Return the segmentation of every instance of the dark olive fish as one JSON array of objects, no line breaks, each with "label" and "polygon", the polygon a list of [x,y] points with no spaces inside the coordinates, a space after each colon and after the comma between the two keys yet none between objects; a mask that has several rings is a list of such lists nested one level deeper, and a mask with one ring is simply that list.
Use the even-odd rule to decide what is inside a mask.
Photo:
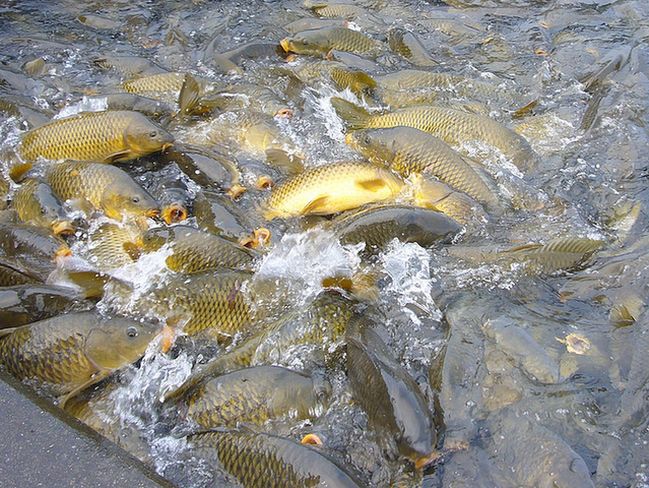
[{"label": "dark olive fish", "polygon": [[252,325],[250,305],[241,287],[251,278],[251,273],[239,271],[223,270],[225,271],[209,271],[188,275],[176,275],[144,297],[136,304],[136,308],[145,312],[154,310],[164,316],[176,317],[184,324],[183,331],[190,335],[195,335],[204,332],[217,339],[228,338],[239,332],[244,332]]},{"label": "dark olive fish", "polygon": [[73,309],[81,307],[88,308],[91,303],[83,301],[81,295],[72,289],[49,285],[20,285],[0,288],[0,328],[15,327],[46,319],[53,316],[60,315]]},{"label": "dark olive fish", "polygon": [[195,454],[213,462],[232,475],[246,488],[279,488],[308,486],[315,487],[358,488],[363,484],[346,472],[326,455],[312,448],[282,437],[245,430],[213,430],[213,431],[192,435],[187,438],[190,447]]},{"label": "dark olive fish", "polygon": [[286,416],[297,419],[313,418],[320,408],[326,389],[319,391],[319,385],[308,376],[291,370],[275,366],[258,366],[237,371],[220,376],[200,384],[184,397],[184,401],[187,405],[186,418],[194,422],[204,429],[222,426],[235,427],[240,422],[251,422],[257,424],[262,424],[270,419]]},{"label": "dark olive fish", "polygon": [[379,205],[365,208],[342,215],[333,221],[331,225],[341,242],[345,244],[365,242],[368,250],[375,251],[382,248],[395,238],[403,242],[415,242],[424,247],[428,247],[439,241],[443,241],[460,231],[461,227],[454,221],[442,213],[427,209],[403,205]]},{"label": "dark olive fish", "polygon": [[194,203],[194,213],[199,228],[221,236],[230,240],[237,241],[251,234],[254,227],[248,216],[226,196],[210,191],[203,191],[198,194]]},{"label": "dark olive fish", "polygon": [[35,380],[53,394],[59,396],[64,395],[62,402],[89,386],[98,382],[113,372],[139,359],[149,344],[160,331],[158,326],[118,317],[104,319],[94,312],[83,312],[67,314],[11,329],[0,330],[0,360],[11,374],[21,380]]},{"label": "dark olive fish", "polygon": [[246,271],[252,270],[254,260],[257,256],[255,252],[216,235],[186,226],[175,226],[168,228],[156,228],[148,230],[142,238],[142,245],[144,252],[156,251],[166,244],[170,245],[172,252],[166,259],[167,267],[175,272],[194,273],[211,269],[224,268]]},{"label": "dark olive fish", "polygon": [[347,372],[354,397],[368,415],[371,426],[388,439],[396,443],[399,453],[414,462],[416,467],[421,468],[431,461],[436,441],[436,432],[431,413],[417,383],[398,362],[375,329],[373,323],[364,316],[351,322],[346,334],[347,344]]},{"label": "dark olive fish", "polygon": [[400,28],[391,28],[388,34],[388,43],[391,49],[396,53],[402,56],[414,65],[426,67],[437,66],[439,63],[433,59],[426,48],[422,44],[420,40],[412,33]]}]

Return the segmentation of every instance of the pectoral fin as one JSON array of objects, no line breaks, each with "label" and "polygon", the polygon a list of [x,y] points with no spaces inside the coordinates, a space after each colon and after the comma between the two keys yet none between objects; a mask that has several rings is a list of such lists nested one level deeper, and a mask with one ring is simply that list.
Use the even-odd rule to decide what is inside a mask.
[{"label": "pectoral fin", "polygon": [[91,377],[91,378],[68,393],[60,397],[58,405],[61,409],[64,409],[66,404],[69,400],[77,395],[82,391],[91,386],[98,383],[110,375],[112,371],[100,371]]},{"label": "pectoral fin", "polygon": [[303,209],[301,213],[304,215],[314,213],[319,213],[327,211],[330,200],[328,196],[321,196],[309,202]]}]

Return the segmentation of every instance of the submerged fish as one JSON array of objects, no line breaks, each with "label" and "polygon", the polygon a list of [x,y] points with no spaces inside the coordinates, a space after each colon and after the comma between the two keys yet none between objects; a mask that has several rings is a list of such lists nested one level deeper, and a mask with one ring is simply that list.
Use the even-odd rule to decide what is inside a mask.
[{"label": "submerged fish", "polygon": [[55,258],[70,256],[72,252],[66,242],[53,235],[49,230],[31,225],[0,223],[0,257],[9,259],[21,264],[27,269],[34,273],[41,274],[46,278],[48,271],[53,270]]},{"label": "submerged fish", "polygon": [[388,34],[388,42],[391,49],[396,53],[402,56],[415,65],[427,67],[439,65],[439,63],[433,59],[427,50],[422,44],[420,40],[412,33],[400,28],[392,28]]},{"label": "submerged fish", "polygon": [[152,217],[159,214],[159,204],[125,172],[117,167],[95,163],[77,162],[65,162],[55,164],[48,167],[46,173],[46,180],[52,188],[57,196],[63,200],[81,200],[88,203],[98,210],[102,210],[109,217],[121,221],[124,217],[145,215]]},{"label": "submerged fish", "polygon": [[17,285],[19,286],[4,287],[0,289],[0,328],[15,327],[42,320],[70,311],[74,308],[89,308],[90,303],[84,303],[80,294],[73,289],[50,285]]},{"label": "submerged fish", "polygon": [[344,214],[332,222],[332,227],[336,235],[343,244],[364,242],[370,252],[379,250],[396,238],[403,242],[415,242],[424,247],[428,247],[439,241],[444,241],[461,230],[460,226],[442,213],[427,209],[403,205],[379,205],[358,209],[350,214]]},{"label": "submerged fish", "polygon": [[61,403],[89,386],[98,382],[113,372],[139,359],[149,344],[160,331],[160,327],[138,321],[117,317],[105,319],[93,311],[67,314],[11,329],[0,330],[0,360],[11,374],[21,380],[35,380],[50,390],[52,394],[59,396],[64,395]]},{"label": "submerged fish", "polygon": [[554,239],[544,244],[538,243],[532,243],[507,249],[479,248],[457,248],[449,249],[449,253],[455,256],[475,262],[496,262],[502,265],[508,265],[514,263],[523,263],[529,273],[551,273],[559,271],[572,269],[581,265],[604,245],[603,241],[586,238],[572,237]]},{"label": "submerged fish", "polygon": [[190,447],[194,453],[216,463],[221,468],[237,478],[244,488],[284,488],[290,486],[299,486],[349,488],[357,488],[363,485],[324,454],[312,448],[278,436],[245,430],[224,430],[220,429],[189,436],[187,439]]},{"label": "submerged fish", "polygon": [[186,226],[175,226],[168,228],[156,228],[148,230],[142,237],[142,248],[144,252],[156,251],[166,244],[170,245],[172,253],[166,258],[167,267],[175,272],[192,273],[219,268],[227,268],[235,270],[252,270],[253,264],[257,254],[253,251],[221,237]]},{"label": "submerged fish", "polygon": [[381,129],[368,129],[350,132],[346,137],[346,142],[373,162],[387,166],[407,178],[412,173],[420,173],[432,175],[456,189],[463,192],[492,209],[499,207],[498,198],[471,165],[441,140],[423,131],[409,127],[396,127]]},{"label": "submerged fish", "polygon": [[350,130],[366,128],[387,128],[401,126],[412,127],[433,134],[452,146],[458,146],[464,143],[485,143],[494,147],[507,157],[521,170],[533,169],[538,161],[538,157],[524,138],[489,117],[473,114],[463,111],[444,107],[428,106],[405,108],[389,112],[373,114],[343,99],[334,97],[331,101],[334,108]]},{"label": "submerged fish", "polygon": [[186,419],[197,423],[203,430],[219,426],[234,427],[240,422],[252,422],[256,424],[262,424],[270,419],[286,416],[297,419],[312,418],[327,395],[325,385],[319,385],[309,376],[287,369],[275,366],[260,366],[240,370],[205,381],[183,398],[187,405]]},{"label": "submerged fish", "polygon": [[367,163],[355,162],[342,162],[308,169],[302,173],[290,178],[281,184],[273,188],[267,203],[264,217],[269,220],[279,217],[289,217],[313,214],[325,215],[355,208],[367,203],[394,199],[403,188],[403,182],[389,171]]},{"label": "submerged fish", "polygon": [[370,424],[390,442],[395,442],[399,453],[414,462],[418,469],[430,463],[436,441],[436,432],[431,413],[418,385],[390,352],[371,322],[364,318],[352,321],[346,333],[347,345],[347,372],[354,397],[368,415]]},{"label": "submerged fish", "polygon": [[28,161],[34,161],[39,157],[52,160],[68,159],[106,163],[133,159],[159,151],[172,144],[175,139],[168,132],[138,112],[120,111],[82,113],[65,118],[54,120],[25,134],[22,139],[19,151],[22,158]]},{"label": "submerged fish", "polygon": [[300,32],[291,37],[288,37],[281,40],[280,44],[285,51],[300,54],[316,56],[325,56],[332,50],[348,52],[365,55],[375,55],[383,48],[381,43],[359,32],[342,27],[328,27],[324,28]]}]

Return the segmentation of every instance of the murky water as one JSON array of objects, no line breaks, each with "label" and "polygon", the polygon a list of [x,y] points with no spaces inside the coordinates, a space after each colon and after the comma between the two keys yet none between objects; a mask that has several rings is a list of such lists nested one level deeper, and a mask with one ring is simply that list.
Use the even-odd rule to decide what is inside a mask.
[{"label": "murky water", "polygon": [[[501,217],[468,226],[453,242],[431,248],[395,241],[371,259],[363,255],[363,245],[340,245],[332,232],[317,222],[307,231],[301,222],[276,220],[269,224],[273,242],[256,264],[256,279],[282,281],[282,300],[266,296],[253,306],[272,317],[307,308],[323,289],[323,277],[353,277],[370,263],[378,282],[376,305],[385,315],[389,347],[422,390],[437,423],[442,459],[416,474],[409,462],[386,452],[351,393],[343,364],[329,365],[313,360],[314,345],[294,346],[272,362],[327,377],[332,387],[331,402],[313,421],[284,419],[267,422],[259,429],[299,440],[305,433],[317,432],[331,455],[355,471],[368,486],[578,486],[588,486],[574,465],[582,460],[596,487],[649,486],[649,361],[647,357],[648,316],[644,313],[649,275],[647,232],[647,132],[649,3],[637,0],[522,0],[356,1],[367,13],[348,25],[382,41],[394,25],[415,33],[438,64],[434,70],[484,80],[501,88],[488,97],[456,90],[445,103],[455,106],[479,101],[489,116],[522,134],[540,156],[541,164],[524,175],[504,157],[473,143],[461,148],[481,162],[496,183],[498,195],[513,204]],[[253,40],[275,44],[288,35],[283,26],[314,15],[298,1],[105,2],[5,2],[0,8],[0,99],[0,149],[7,155],[36,120],[106,109],[105,94],[118,92],[124,75],[99,69],[92,61],[106,55],[144,56],[167,70],[186,72],[226,86],[253,83],[269,88],[295,112],[291,119],[274,119],[284,151],[302,156],[306,167],[361,157],[344,143],[344,125],[330,105],[332,95],[361,103],[349,90],[342,92],[326,79],[296,86],[282,69],[299,67],[306,57],[290,61],[272,53],[237,60],[242,72],[223,75],[208,52],[225,53]],[[169,356],[151,349],[139,364],[128,369],[108,396],[110,419],[122,428],[122,444],[180,487],[225,486],[233,477],[194,457],[181,435],[172,409],[163,408],[159,398],[190,375],[193,363],[204,363],[223,350],[188,341]],[[518,259],[497,262],[471,258],[474,248],[495,249],[547,241],[562,237],[585,237],[604,241],[603,248],[575,271],[532,272]],[[134,313],[133,301],[170,277],[164,263],[169,251],[164,247],[110,273],[133,284],[134,292],[125,303],[109,291],[98,304],[101,311]],[[248,190],[236,204],[251,230],[265,224],[258,211],[268,191],[253,188],[260,175],[281,179],[281,172],[264,166],[265,155],[241,141],[229,142],[227,155],[240,166]],[[209,147],[221,143],[236,114],[228,109],[207,118],[191,117],[164,121],[178,141]],[[158,154],[122,165],[142,186],[151,187],[166,173],[185,182],[196,202],[206,192],[223,193],[219,181],[209,188]],[[388,52],[373,60],[343,58],[355,67],[376,76],[414,67],[403,58]],[[92,231],[103,221],[94,221],[72,239],[74,254],[92,263]],[[46,62],[42,74],[24,76],[21,66],[38,56]],[[613,60],[614,67],[597,83],[588,86],[589,78]],[[570,346],[571,333],[588,341],[586,351]],[[536,99],[537,105],[517,118],[513,112]],[[10,157],[5,155],[3,173],[9,171]]]}]

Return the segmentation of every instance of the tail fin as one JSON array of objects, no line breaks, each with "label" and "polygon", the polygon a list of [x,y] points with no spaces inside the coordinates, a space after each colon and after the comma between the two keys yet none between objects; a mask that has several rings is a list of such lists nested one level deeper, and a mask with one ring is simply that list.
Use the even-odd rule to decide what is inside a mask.
[{"label": "tail fin", "polygon": [[338,116],[342,119],[349,130],[355,130],[365,128],[371,116],[365,109],[343,99],[338,97],[332,97],[331,103]]}]

